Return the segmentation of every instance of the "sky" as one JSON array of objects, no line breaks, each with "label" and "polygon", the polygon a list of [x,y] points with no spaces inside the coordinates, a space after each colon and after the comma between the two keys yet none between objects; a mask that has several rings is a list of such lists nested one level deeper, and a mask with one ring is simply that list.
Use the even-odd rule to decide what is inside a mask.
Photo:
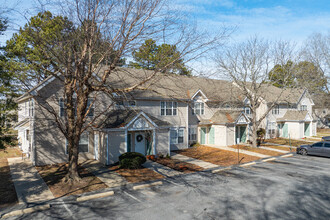
[{"label": "sky", "polygon": [[[298,45],[303,45],[304,41],[312,34],[317,32],[326,34],[330,32],[330,4],[329,0],[242,0],[235,1],[231,0],[172,0],[172,6],[177,9],[189,15],[197,24],[200,28],[210,32],[217,30],[223,26],[235,27],[235,31],[231,36],[232,42],[243,41],[254,35],[271,40],[285,40],[294,42]],[[28,18],[37,13],[33,13],[28,14],[25,10],[33,8],[37,5],[36,0],[0,0],[0,6],[14,6],[15,11],[11,12],[9,17],[11,22],[8,30],[4,35],[0,36],[0,45],[4,45],[5,41],[9,39],[18,28],[26,23]]]},{"label": "sky", "polygon": [[313,33],[317,32],[326,33],[330,32],[330,4],[329,0],[290,0],[286,1],[280,0],[241,0],[237,1],[227,0],[176,0],[177,8],[179,8],[193,14],[200,26],[205,27],[211,30],[223,24],[238,27],[232,37],[236,40],[241,41],[251,36],[256,35],[269,39],[282,39],[296,42],[299,44],[303,43],[305,39]]},{"label": "sky", "polygon": [[[310,35],[315,32],[328,33],[330,30],[330,4],[329,0],[242,0],[235,1],[231,0],[173,0],[172,3],[174,7],[185,12],[193,17],[199,26],[211,31],[216,29],[222,25],[236,27],[236,31],[232,35],[233,39],[239,41],[243,40],[251,36],[256,35],[269,39],[280,39],[293,41],[301,44]],[[11,37],[12,33],[17,31],[18,27],[23,25],[27,22],[23,15],[30,17],[25,11],[34,7],[37,3],[33,0],[0,0],[1,5],[6,6],[14,6],[16,12],[10,12],[11,26],[8,31],[0,40],[1,44]]]}]

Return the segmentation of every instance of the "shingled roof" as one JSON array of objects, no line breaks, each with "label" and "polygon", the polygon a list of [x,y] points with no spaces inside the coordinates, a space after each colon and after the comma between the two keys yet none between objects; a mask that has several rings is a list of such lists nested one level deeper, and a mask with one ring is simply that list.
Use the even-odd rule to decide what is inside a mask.
[{"label": "shingled roof", "polygon": [[220,111],[215,112],[213,116],[209,119],[202,119],[200,123],[201,124],[222,124],[235,123],[239,117],[242,113],[242,111],[223,110],[218,110]]},{"label": "shingled roof", "polygon": [[308,111],[302,111],[292,110],[288,110],[282,118],[278,118],[277,121],[304,121],[308,113]]},{"label": "shingled roof", "polygon": [[[98,127],[101,128],[119,128],[124,127],[132,121],[137,115],[141,113],[141,111],[136,109],[132,110],[126,109],[117,109],[112,111],[107,114],[107,119],[101,123],[100,123]],[[171,125],[169,122],[163,121],[155,117],[150,115],[151,114],[143,113],[146,115],[159,127],[169,126]]]}]

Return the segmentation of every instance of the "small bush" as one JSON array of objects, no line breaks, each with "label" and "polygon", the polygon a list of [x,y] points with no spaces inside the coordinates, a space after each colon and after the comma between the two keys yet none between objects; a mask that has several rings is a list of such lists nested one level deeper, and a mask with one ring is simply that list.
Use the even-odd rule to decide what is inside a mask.
[{"label": "small bush", "polygon": [[119,162],[120,168],[131,169],[137,169],[141,168],[141,165],[146,162],[146,157],[142,154],[135,152],[128,152],[119,156]]}]

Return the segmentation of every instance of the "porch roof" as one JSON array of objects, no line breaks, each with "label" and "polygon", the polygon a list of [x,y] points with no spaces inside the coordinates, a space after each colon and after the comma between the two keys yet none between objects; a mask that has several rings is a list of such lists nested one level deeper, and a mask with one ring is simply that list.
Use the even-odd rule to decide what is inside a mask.
[{"label": "porch roof", "polygon": [[106,120],[99,124],[98,128],[122,128],[129,124],[132,120],[142,112],[155,124],[159,127],[163,127],[172,125],[170,123],[159,119],[151,115],[140,110],[134,109],[135,110],[122,109],[118,109],[112,111],[108,113],[107,118]]},{"label": "porch roof", "polygon": [[[243,115],[242,111],[223,110],[218,110],[220,111],[215,112],[213,116],[209,119],[202,119],[200,122],[200,124],[205,124],[203,125],[212,124],[222,124],[235,123],[237,122],[241,115]],[[246,118],[248,122],[248,118],[246,116]]]},{"label": "porch roof", "polygon": [[308,111],[302,111],[292,110],[288,110],[282,118],[278,118],[277,121],[277,122],[286,121],[306,121],[306,117],[309,115]]}]

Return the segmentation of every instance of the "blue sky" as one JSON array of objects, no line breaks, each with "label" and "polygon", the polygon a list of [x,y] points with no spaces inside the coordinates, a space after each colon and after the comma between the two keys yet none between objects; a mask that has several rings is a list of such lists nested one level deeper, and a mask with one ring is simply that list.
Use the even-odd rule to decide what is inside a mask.
[{"label": "blue sky", "polygon": [[278,0],[277,1],[271,0],[266,1],[260,0],[242,0],[238,1],[226,0],[177,0],[176,3],[178,8],[194,15],[200,26],[212,30],[223,24],[231,26],[237,26],[237,30],[233,35],[234,40],[243,40],[251,36],[256,34],[269,39],[281,39],[294,41],[300,44],[310,35],[315,32],[327,33],[330,29],[330,2],[327,0],[290,0],[286,1]]},{"label": "blue sky", "polygon": [[[241,41],[253,35],[258,35],[268,39],[281,39],[294,41],[300,44],[310,35],[315,32],[329,33],[330,29],[330,3],[326,0],[290,0],[286,1],[280,0],[270,0],[266,1],[260,0],[242,0],[238,1],[226,0],[174,0],[173,2],[175,7],[191,15],[195,18],[199,26],[211,31],[215,30],[223,24],[230,26],[236,26],[237,30],[232,36],[234,40]],[[26,21],[22,16],[12,12],[11,21],[16,25],[11,27],[7,34],[1,36],[0,43],[2,44],[6,39],[10,38],[12,34],[20,25],[24,25]],[[35,6],[34,0],[17,0],[19,2],[15,8],[22,12],[27,9]],[[14,5],[13,0],[0,0],[1,5]]]}]

